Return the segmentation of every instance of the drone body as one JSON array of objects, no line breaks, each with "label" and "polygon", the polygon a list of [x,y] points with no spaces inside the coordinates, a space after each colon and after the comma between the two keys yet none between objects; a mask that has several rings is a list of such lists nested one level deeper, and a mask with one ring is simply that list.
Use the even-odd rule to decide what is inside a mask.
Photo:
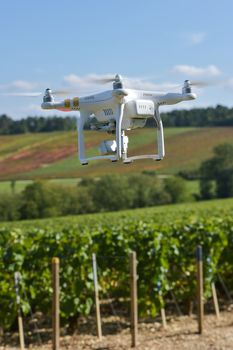
[{"label": "drone body", "polygon": [[[150,158],[154,160],[162,160],[165,154],[163,128],[162,121],[159,112],[159,106],[164,105],[172,105],[184,101],[192,100],[196,98],[195,94],[191,92],[191,83],[187,80],[185,81],[181,93],[167,93],[129,89],[123,86],[122,78],[117,74],[113,81],[113,90],[108,90],[104,92],[82,97],[75,97],[71,99],[66,99],[60,102],[55,102],[50,89],[46,89],[41,107],[46,110],[55,109],[65,111],[70,111],[74,110],[80,112],[77,125],[78,131],[78,151],[81,164],[86,165],[90,160],[103,159],[108,159],[115,161],[122,159],[124,163],[129,163],[137,159],[141,159]],[[157,153],[148,155],[144,155],[129,157],[127,156],[128,138],[125,134],[125,130],[130,130],[142,127],[146,124],[146,120],[151,117],[155,119],[157,127]],[[83,134],[85,123],[89,120],[98,121],[91,124],[91,129],[105,131],[116,136],[116,140],[103,141],[100,147],[101,155],[87,158],[85,155],[84,132]]]}]

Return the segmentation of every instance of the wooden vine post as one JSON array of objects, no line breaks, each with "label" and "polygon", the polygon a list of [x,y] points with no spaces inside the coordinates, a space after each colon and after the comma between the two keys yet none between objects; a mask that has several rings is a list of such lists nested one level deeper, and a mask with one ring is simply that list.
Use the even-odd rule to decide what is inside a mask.
[{"label": "wooden vine post", "polygon": [[53,291],[52,310],[52,336],[53,350],[59,350],[60,326],[60,315],[59,294],[59,267],[60,263],[59,258],[55,257],[53,258],[52,259],[52,287]]},{"label": "wooden vine post", "polygon": [[160,304],[161,308],[160,311],[161,315],[162,323],[163,328],[165,329],[167,328],[166,315],[164,305],[163,305],[164,303],[162,295],[159,295]]},{"label": "wooden vine post", "polygon": [[96,254],[92,254],[92,258],[93,274],[94,285],[95,293],[95,299],[96,313],[97,331],[97,335],[100,340],[102,339],[102,331],[101,322],[100,305],[99,300],[98,281],[97,267],[96,258]]},{"label": "wooden vine post", "polygon": [[213,281],[211,284],[212,295],[213,297],[214,306],[217,319],[221,318],[220,317],[219,307],[217,295],[215,284]]},{"label": "wooden vine post", "polygon": [[131,347],[135,347],[137,346],[138,336],[138,316],[137,295],[137,266],[136,253],[131,251],[130,256],[130,281],[131,301]]},{"label": "wooden vine post", "polygon": [[203,293],[203,261],[202,246],[198,245],[200,246],[197,246],[196,254],[197,274],[197,298],[198,318],[198,333],[201,334],[203,333],[203,324],[204,312]]},{"label": "wooden vine post", "polygon": [[14,275],[15,284],[16,298],[17,309],[18,317],[18,325],[19,335],[20,345],[20,349],[23,350],[25,349],[24,335],[23,322],[21,310],[21,304],[19,284],[20,284],[20,279],[21,277],[19,272],[15,272]]}]

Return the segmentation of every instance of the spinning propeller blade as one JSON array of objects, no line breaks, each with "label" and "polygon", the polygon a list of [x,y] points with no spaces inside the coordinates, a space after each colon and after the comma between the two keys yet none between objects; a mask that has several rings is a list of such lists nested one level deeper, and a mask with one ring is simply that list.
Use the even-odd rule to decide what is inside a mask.
[{"label": "spinning propeller blade", "polygon": [[190,85],[193,86],[201,87],[216,86],[223,86],[223,87],[228,85],[229,84],[231,80],[229,79],[224,78],[220,79],[209,80],[197,81],[190,81]]},{"label": "spinning propeller blade", "polygon": [[95,76],[91,76],[87,78],[87,82],[89,83],[100,84],[108,84],[106,83],[114,82],[116,79],[121,78],[119,76],[115,75],[108,75],[104,76],[100,76],[102,77]]},{"label": "spinning propeller blade", "polygon": [[60,90],[55,90],[53,91],[52,89],[52,93],[53,95],[62,96],[72,94],[77,93],[77,87],[76,89],[72,89]]},{"label": "spinning propeller blade", "polygon": [[190,81],[190,85],[193,86],[200,87],[204,87],[214,85],[216,84],[216,82],[204,81]]}]

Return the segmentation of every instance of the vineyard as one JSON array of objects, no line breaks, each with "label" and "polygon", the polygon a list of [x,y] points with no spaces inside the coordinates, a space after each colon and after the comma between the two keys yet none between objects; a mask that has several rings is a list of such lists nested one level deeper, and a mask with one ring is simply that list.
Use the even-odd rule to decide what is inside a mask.
[{"label": "vineyard", "polygon": [[100,295],[102,299],[111,297],[124,303],[129,297],[129,273],[128,256],[131,251],[137,251],[138,267],[138,284],[139,312],[141,316],[155,316],[161,306],[161,299],[158,292],[162,293],[164,304],[169,298],[169,293],[173,293],[181,308],[186,312],[189,304],[195,297],[195,249],[198,244],[203,245],[205,292],[206,299],[210,296],[210,284],[219,273],[227,284],[229,289],[233,290],[232,276],[233,264],[233,200],[217,201],[143,209],[114,213],[90,215],[38,221],[32,221],[0,225],[0,315],[1,325],[4,329],[11,328],[15,323],[17,313],[13,277],[15,270],[22,274],[21,295],[27,294],[27,300],[22,296],[22,308],[25,315],[29,312],[29,303],[34,311],[41,311],[47,317],[51,311],[51,257],[56,256],[60,257],[61,263],[61,316],[64,324],[68,324],[81,315],[87,315],[93,310],[93,280],[91,262],[91,254],[96,252],[99,270]]}]

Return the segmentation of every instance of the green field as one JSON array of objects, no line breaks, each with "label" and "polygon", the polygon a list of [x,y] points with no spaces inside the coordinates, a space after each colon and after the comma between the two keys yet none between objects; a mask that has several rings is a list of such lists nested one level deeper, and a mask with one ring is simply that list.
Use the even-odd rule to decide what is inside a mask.
[{"label": "green field", "polygon": [[[121,162],[113,163],[109,161],[93,161],[87,166],[81,166],[77,157],[77,137],[76,132],[60,132],[16,135],[8,136],[0,136],[0,180],[8,180],[12,179],[29,180],[37,178],[58,178],[62,179],[67,178],[79,178],[85,176],[98,176],[111,173],[125,173],[140,172],[144,170],[153,170],[160,174],[174,174],[181,170],[193,169],[198,168],[201,162],[210,157],[213,153],[213,148],[220,143],[228,142],[233,143],[233,127],[219,127],[215,128],[165,128],[165,141],[166,155],[163,161],[159,162],[148,160],[137,161],[129,165],[125,165]],[[155,152],[155,138],[156,130],[143,128],[129,132],[130,139],[129,146],[129,155],[142,154],[147,154]],[[98,145],[104,139],[109,138],[108,134],[98,132],[86,131],[85,136],[86,146],[88,155],[98,154]]]}]

